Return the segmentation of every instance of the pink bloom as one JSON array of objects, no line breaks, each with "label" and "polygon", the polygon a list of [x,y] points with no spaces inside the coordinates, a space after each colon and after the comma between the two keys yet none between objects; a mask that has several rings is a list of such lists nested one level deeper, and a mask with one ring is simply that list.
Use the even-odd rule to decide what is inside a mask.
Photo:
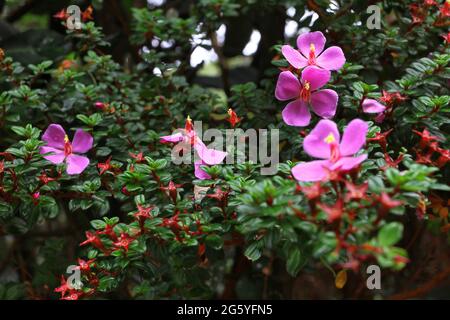
[{"label": "pink bloom", "polygon": [[386,106],[383,105],[376,100],[372,99],[364,99],[364,100],[362,104],[362,108],[365,113],[380,113],[386,110]]},{"label": "pink bloom", "polygon": [[192,145],[196,151],[200,159],[200,160],[195,161],[194,166],[195,170],[194,173],[197,178],[202,180],[211,178],[211,176],[209,175],[200,168],[201,165],[208,165],[210,166],[220,164],[224,160],[227,155],[227,152],[217,150],[208,148],[200,138],[196,134],[193,128],[192,124],[192,120],[188,117],[185,128],[183,129],[179,129],[180,132],[167,136],[162,136],[159,140],[163,143],[180,143],[185,145]]},{"label": "pink bloom", "polygon": [[277,99],[283,101],[296,99],[288,103],[282,113],[283,119],[286,124],[293,126],[307,126],[310,122],[311,116],[308,105],[311,105],[312,110],[321,117],[326,118],[332,118],[335,114],[338,100],[338,96],[336,92],[330,89],[318,90],[326,84],[330,78],[330,71],[311,66],[304,69],[302,73],[300,82],[292,72],[286,71],[280,73],[276,87],[275,94]]},{"label": "pink bloom", "polygon": [[89,158],[77,154],[83,154],[87,152],[92,148],[93,142],[93,137],[88,133],[80,129],[77,130],[71,143],[62,126],[58,124],[51,124],[42,136],[43,141],[47,142],[47,145],[40,148],[40,154],[46,154],[44,158],[55,164],[59,164],[65,161],[68,165],[66,170],[69,175],[79,174],[85,170],[89,163]]},{"label": "pink bloom", "polygon": [[349,123],[345,130],[341,141],[337,126],[333,121],[327,120],[321,120],[317,125],[304,140],[303,146],[306,153],[315,158],[324,159],[298,164],[292,169],[292,173],[295,178],[300,181],[320,181],[326,179],[329,171],[339,170],[340,171],[348,171],[356,167],[367,158],[366,154],[355,157],[352,157],[365,145],[368,128],[367,123],[359,119],[355,119]]},{"label": "pink bloom", "polygon": [[376,113],[377,115],[375,118],[375,122],[380,123],[384,121],[386,115],[385,114],[386,106],[383,105],[376,100],[372,99],[364,99],[363,103],[362,104],[362,108],[363,112],[371,114],[372,113]]},{"label": "pink bloom", "polygon": [[336,46],[332,46],[324,51],[326,40],[322,32],[310,32],[301,34],[297,39],[297,44],[298,50],[288,45],[284,45],[282,48],[282,54],[294,68],[299,69],[309,66],[318,66],[327,70],[339,70],[344,64],[346,60],[342,49]]}]

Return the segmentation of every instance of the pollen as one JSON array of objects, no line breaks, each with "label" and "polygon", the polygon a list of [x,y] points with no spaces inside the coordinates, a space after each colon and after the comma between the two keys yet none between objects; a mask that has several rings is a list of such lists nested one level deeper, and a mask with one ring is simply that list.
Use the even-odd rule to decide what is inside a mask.
[{"label": "pollen", "polygon": [[69,138],[68,135],[65,135],[64,140],[65,143],[68,143],[69,142]]},{"label": "pollen", "polygon": [[310,89],[310,84],[307,80],[304,85],[304,88],[309,91]]},{"label": "pollen", "polygon": [[312,42],[310,45],[310,51],[314,53],[315,51],[315,46]]},{"label": "pollen", "polygon": [[336,141],[334,135],[332,133],[328,133],[330,134],[323,140],[327,143],[330,144]]}]

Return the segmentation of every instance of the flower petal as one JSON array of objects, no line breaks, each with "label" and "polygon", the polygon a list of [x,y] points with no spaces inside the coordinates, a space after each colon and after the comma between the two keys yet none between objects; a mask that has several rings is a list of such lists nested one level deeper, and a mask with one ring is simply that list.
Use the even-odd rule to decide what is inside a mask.
[{"label": "flower petal", "polygon": [[64,151],[51,147],[46,146],[42,146],[40,149],[40,154],[50,154],[43,156],[43,157],[54,164],[59,164],[63,162],[65,158],[65,156]]},{"label": "flower petal", "polygon": [[332,47],[327,48],[316,60],[317,65],[325,69],[330,70],[337,70],[341,69],[345,62],[346,61],[345,56],[341,48],[336,46],[332,46]]},{"label": "flower petal", "polygon": [[80,153],[85,153],[89,151],[92,147],[93,143],[93,137],[89,133],[84,131],[80,129],[78,129],[75,133],[72,143],[72,148],[73,152]]},{"label": "flower petal", "polygon": [[304,138],[303,147],[306,153],[313,157],[318,158],[326,159],[330,158],[330,144],[325,141],[328,137],[332,134],[336,142],[339,142],[340,136],[337,126],[333,121],[329,120],[321,120],[305,139]]},{"label": "flower petal", "polygon": [[207,148],[205,144],[201,141],[197,141],[197,142],[194,146],[194,147],[198,154],[200,158],[205,164],[210,165],[214,165],[219,164],[224,160],[227,155],[227,152],[225,152],[213,149]]},{"label": "flower petal", "polygon": [[66,132],[65,131],[61,125],[57,124],[50,124],[48,128],[46,130],[42,137],[42,140],[47,142],[47,146],[62,149],[64,149]]},{"label": "flower petal", "polygon": [[300,126],[300,127],[309,125],[311,119],[311,115],[307,103],[298,99],[291,102],[286,106],[282,112],[282,116],[284,121],[287,125],[294,126]]},{"label": "flower petal", "polygon": [[310,89],[313,91],[318,89],[322,87],[326,84],[327,84],[330,79],[331,75],[330,71],[316,67],[317,66],[307,66],[303,71],[301,77],[303,85],[307,80],[310,84]]},{"label": "flower petal", "polygon": [[160,138],[160,142],[163,143],[177,143],[183,140],[184,138],[184,137],[182,133],[176,133],[176,134],[165,136],[161,136]]},{"label": "flower petal", "polygon": [[301,34],[297,39],[297,46],[299,50],[305,57],[309,56],[311,44],[315,45],[315,53],[317,57],[323,50],[326,42],[326,39],[322,32],[318,31],[314,32],[310,32]]},{"label": "flower petal", "polygon": [[311,98],[311,107],[314,112],[319,116],[325,118],[331,118],[335,115],[337,107],[338,98],[338,94],[333,90],[329,89],[325,89],[312,93]]},{"label": "flower petal", "polygon": [[211,176],[201,169],[201,166],[206,164],[201,161],[201,160],[194,162],[194,173],[195,177],[202,180],[211,179]]},{"label": "flower petal", "polygon": [[297,50],[288,45],[284,45],[281,50],[283,55],[287,60],[294,68],[299,69],[303,68],[308,65],[308,60]]},{"label": "flower petal", "polygon": [[280,73],[276,86],[275,95],[276,98],[281,101],[290,100],[298,97],[300,93],[301,85],[298,79],[291,71],[285,71]]},{"label": "flower petal", "polygon": [[317,160],[315,161],[301,163],[292,168],[292,173],[295,179],[299,181],[320,181],[327,177],[328,173],[327,168],[329,168],[331,164],[328,160]]},{"label": "flower petal", "polygon": [[88,158],[87,157],[74,154],[70,154],[66,159],[67,165],[67,170],[66,170],[69,175],[72,175],[79,174],[84,171],[89,164],[90,162]]},{"label": "flower petal", "polygon": [[368,155],[364,154],[356,157],[343,157],[331,166],[331,169],[334,170],[338,169],[344,171],[348,171],[358,166],[364,161],[367,159],[367,156]]},{"label": "flower petal", "polygon": [[364,121],[359,119],[355,119],[350,122],[344,131],[342,140],[340,144],[340,152],[341,156],[349,156],[354,154],[358,152],[362,148],[366,141],[366,137],[368,130],[368,124]]},{"label": "flower petal", "polygon": [[362,108],[365,113],[378,113],[383,112],[386,108],[385,106],[380,103],[376,100],[372,99],[365,99],[362,104]]}]

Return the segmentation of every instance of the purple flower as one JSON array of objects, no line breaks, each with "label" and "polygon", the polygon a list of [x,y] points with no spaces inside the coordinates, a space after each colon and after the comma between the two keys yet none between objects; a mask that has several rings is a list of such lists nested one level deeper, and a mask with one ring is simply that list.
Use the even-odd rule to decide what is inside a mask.
[{"label": "purple flower", "polygon": [[160,139],[161,142],[166,143],[181,143],[181,148],[187,149],[187,146],[192,145],[196,151],[200,159],[194,162],[194,173],[197,178],[202,180],[207,179],[211,179],[211,176],[201,169],[201,165],[208,165],[210,166],[220,164],[224,160],[227,155],[227,152],[217,150],[208,148],[200,138],[196,134],[192,126],[192,120],[188,117],[186,124],[185,129],[179,129],[180,132],[167,136],[162,136]]},{"label": "purple flower", "polygon": [[330,89],[318,90],[326,84],[330,78],[330,71],[311,66],[304,69],[301,76],[301,82],[291,71],[285,71],[280,73],[276,87],[275,94],[277,99],[283,101],[296,99],[287,104],[282,113],[283,119],[286,124],[293,126],[307,126],[310,122],[311,116],[308,105],[311,105],[312,110],[321,117],[326,118],[332,118],[335,114],[338,100],[338,96],[336,92]]},{"label": "purple flower", "polygon": [[292,169],[292,173],[295,178],[300,181],[321,181],[328,177],[328,172],[333,170],[348,171],[356,167],[367,158],[366,154],[355,157],[352,157],[365,145],[368,128],[367,123],[359,119],[355,119],[349,123],[345,130],[341,141],[337,126],[333,121],[327,120],[321,120],[317,125],[304,140],[303,146],[306,153],[315,158],[324,159],[298,164]]},{"label": "purple flower", "polygon": [[72,144],[70,141],[64,129],[58,124],[50,124],[42,137],[43,141],[47,142],[47,145],[40,148],[40,153],[45,154],[44,158],[55,164],[59,164],[65,161],[68,165],[66,170],[69,175],[79,174],[84,171],[89,164],[89,160],[87,157],[79,155],[87,152],[92,148],[93,142],[93,137],[88,133],[80,129],[76,130]]},{"label": "purple flower", "polygon": [[324,51],[326,40],[322,32],[308,32],[300,35],[297,39],[297,43],[298,51],[287,44],[282,47],[282,54],[294,68],[299,69],[309,66],[318,66],[327,70],[339,70],[344,64],[346,60],[342,49],[336,46],[332,46]]}]

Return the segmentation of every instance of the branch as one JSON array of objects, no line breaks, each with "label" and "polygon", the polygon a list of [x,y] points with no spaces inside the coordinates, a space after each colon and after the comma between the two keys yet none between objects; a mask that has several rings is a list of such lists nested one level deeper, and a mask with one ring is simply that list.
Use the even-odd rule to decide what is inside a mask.
[{"label": "branch", "polygon": [[423,296],[437,286],[442,285],[445,281],[450,275],[450,267],[449,267],[432,278],[432,279],[415,289],[401,293],[390,296],[388,299],[393,300],[401,300],[410,299]]}]

